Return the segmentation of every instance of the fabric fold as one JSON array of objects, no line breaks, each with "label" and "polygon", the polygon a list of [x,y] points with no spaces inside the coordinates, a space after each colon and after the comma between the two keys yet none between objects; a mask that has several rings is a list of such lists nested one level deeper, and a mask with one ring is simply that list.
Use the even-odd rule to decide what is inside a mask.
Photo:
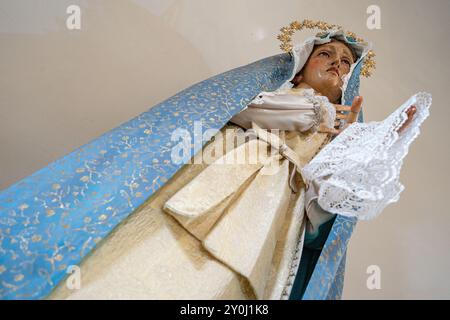
[{"label": "fabric fold", "polygon": [[[262,300],[269,274],[277,238],[277,234],[284,220],[290,197],[288,161],[283,160],[277,175],[273,176],[260,173],[242,195],[227,211],[222,218],[203,241],[203,245],[211,254],[247,279],[250,283],[257,298]],[[262,193],[266,196],[265,202],[258,201]]]},{"label": "fabric fold", "polygon": [[252,179],[258,170],[262,168],[269,159],[267,152],[268,144],[263,141],[256,139],[252,139],[229,152],[216,160],[206,168],[196,177],[181,189],[164,204],[164,210],[170,214],[183,225],[186,229],[200,240],[202,240],[210,230],[223,213],[226,207],[239,195],[239,191]]}]

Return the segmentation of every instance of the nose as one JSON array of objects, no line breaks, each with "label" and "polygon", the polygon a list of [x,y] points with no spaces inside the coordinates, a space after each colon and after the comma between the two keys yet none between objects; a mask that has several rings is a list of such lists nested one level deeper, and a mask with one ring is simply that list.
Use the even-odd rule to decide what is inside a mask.
[{"label": "nose", "polygon": [[337,57],[332,61],[331,65],[336,67],[339,68],[340,64],[340,59]]}]

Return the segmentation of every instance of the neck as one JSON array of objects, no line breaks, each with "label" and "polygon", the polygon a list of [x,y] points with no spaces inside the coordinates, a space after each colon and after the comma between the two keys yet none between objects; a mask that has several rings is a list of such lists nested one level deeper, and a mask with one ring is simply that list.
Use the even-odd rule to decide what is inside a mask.
[{"label": "neck", "polygon": [[300,89],[300,88],[307,89],[311,89],[312,87],[308,84],[305,82],[301,82],[296,86],[295,87],[295,88]]},{"label": "neck", "polygon": [[336,92],[329,92],[329,90],[318,90],[315,88],[314,88],[307,83],[305,82],[299,82],[297,86],[293,87],[299,89],[299,88],[310,89],[314,89],[314,93],[318,95],[325,96],[326,96],[331,103],[338,103],[339,99],[340,98],[336,98],[337,95]]}]

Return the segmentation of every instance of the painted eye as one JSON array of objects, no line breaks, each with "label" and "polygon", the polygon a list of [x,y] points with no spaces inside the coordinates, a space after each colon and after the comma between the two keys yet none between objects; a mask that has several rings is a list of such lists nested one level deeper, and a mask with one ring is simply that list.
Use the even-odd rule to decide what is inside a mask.
[{"label": "painted eye", "polygon": [[351,65],[350,61],[346,60],[343,60],[343,62],[347,64],[348,66],[352,66]]}]

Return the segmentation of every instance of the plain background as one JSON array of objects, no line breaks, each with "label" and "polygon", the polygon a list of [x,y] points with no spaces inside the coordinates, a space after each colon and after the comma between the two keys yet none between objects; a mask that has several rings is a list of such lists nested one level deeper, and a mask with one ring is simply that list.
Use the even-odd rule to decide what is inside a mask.
[{"label": "plain background", "polygon": [[[399,202],[389,207],[375,220],[358,223],[348,249],[347,266],[343,298],[348,299],[450,299],[450,218],[447,199],[450,190],[448,177],[449,151],[448,134],[450,111],[444,96],[449,93],[450,66],[449,62],[450,0],[393,0],[389,1],[333,0],[310,1],[302,0],[102,0],[93,1],[59,0],[0,0],[0,189],[3,189],[189,86],[217,74],[281,52],[276,37],[280,28],[294,20],[313,19],[341,25],[374,44],[377,67],[372,78],[362,78],[361,94],[365,97],[364,108],[366,121],[381,120],[416,92],[427,91],[433,95],[431,115],[422,128],[422,133],[412,146],[403,167],[401,181],[406,187]],[[81,6],[81,30],[68,30],[66,26],[66,8],[72,4]],[[368,5],[377,4],[381,10],[381,30],[369,30],[366,25]],[[366,285],[367,267],[377,265],[381,271],[381,290],[369,290]],[[294,36],[297,42],[313,33],[303,32]]]}]

